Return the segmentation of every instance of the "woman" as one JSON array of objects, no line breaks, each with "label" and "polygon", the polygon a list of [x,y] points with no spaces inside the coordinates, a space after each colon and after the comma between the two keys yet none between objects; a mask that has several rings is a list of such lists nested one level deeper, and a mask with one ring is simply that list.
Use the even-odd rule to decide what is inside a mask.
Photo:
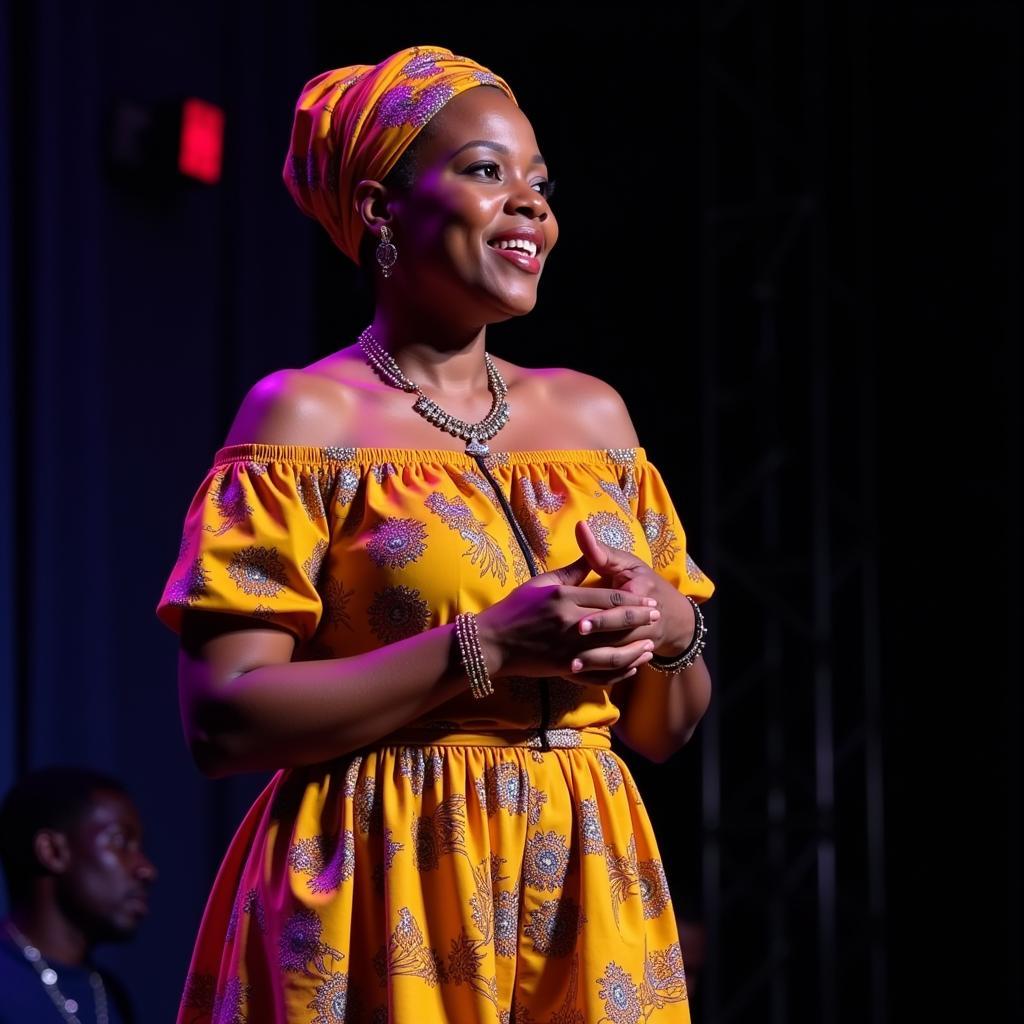
[{"label": "woman", "polygon": [[647,815],[624,764],[610,751],[610,728],[638,752],[662,761],[689,738],[710,699],[698,605],[714,588],[687,554],[682,526],[616,392],[598,380],[567,370],[530,370],[485,355],[486,326],[532,310],[543,267],[558,237],[547,174],[533,131],[507,84],[478,64],[437,47],[413,47],[379,63],[327,72],[308,83],[298,101],[285,181],[296,200],[374,280],[375,316],[356,343],[304,368],[274,372],[251,389],[189,510],[179,557],[156,611],[181,637],[180,683],[185,726],[197,762],[210,776],[263,768],[278,770],[238,830],[209,897],[182,1003],[180,1021],[623,1022],[689,1020],[683,968],[665,876]]}]

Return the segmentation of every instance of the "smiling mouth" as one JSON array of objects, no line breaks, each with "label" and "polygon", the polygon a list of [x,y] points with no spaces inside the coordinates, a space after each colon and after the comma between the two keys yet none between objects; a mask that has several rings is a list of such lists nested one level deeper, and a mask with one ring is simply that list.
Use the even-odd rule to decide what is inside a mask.
[{"label": "smiling mouth", "polygon": [[489,241],[487,246],[502,251],[517,251],[533,258],[537,258],[538,247],[534,242],[524,239],[514,239],[508,240]]}]

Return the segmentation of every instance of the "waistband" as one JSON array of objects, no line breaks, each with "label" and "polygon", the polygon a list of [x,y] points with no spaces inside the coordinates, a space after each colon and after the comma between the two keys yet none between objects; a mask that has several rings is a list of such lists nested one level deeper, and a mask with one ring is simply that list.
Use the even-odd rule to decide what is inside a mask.
[{"label": "waistband", "polygon": [[609,727],[559,728],[544,730],[491,730],[480,732],[457,731],[440,728],[419,728],[407,727],[383,738],[373,746],[478,746],[499,747],[510,746],[544,750],[549,749],[588,748],[611,749],[611,736]]}]

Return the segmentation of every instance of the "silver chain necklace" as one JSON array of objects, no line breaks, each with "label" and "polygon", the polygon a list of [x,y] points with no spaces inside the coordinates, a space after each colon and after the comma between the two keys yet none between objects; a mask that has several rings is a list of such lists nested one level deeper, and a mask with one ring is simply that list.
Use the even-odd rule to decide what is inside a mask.
[{"label": "silver chain necklace", "polygon": [[472,455],[485,455],[490,450],[485,442],[494,437],[511,417],[506,399],[508,391],[506,383],[488,354],[484,355],[489,389],[492,395],[491,409],[485,417],[476,423],[469,423],[446,412],[405,375],[393,357],[377,342],[369,325],[359,336],[358,343],[369,365],[385,383],[408,392],[415,392],[418,396],[412,409],[438,428],[467,441],[466,453]]},{"label": "silver chain necklace", "polygon": [[[21,950],[24,957],[35,969],[44,988],[65,1021],[69,1024],[82,1024],[77,1014],[79,1006],[75,999],[65,997],[57,986],[58,974],[45,960],[38,949],[8,920],[6,924],[7,930]],[[105,987],[101,975],[96,971],[92,971],[89,978],[94,1000],[97,1024],[109,1024],[109,1019]]]}]

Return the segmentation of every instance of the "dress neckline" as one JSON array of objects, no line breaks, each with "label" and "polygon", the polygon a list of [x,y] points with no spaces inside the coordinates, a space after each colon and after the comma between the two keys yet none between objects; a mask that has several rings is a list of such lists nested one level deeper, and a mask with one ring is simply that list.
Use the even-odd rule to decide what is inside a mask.
[{"label": "dress neckline", "polygon": [[[274,443],[241,443],[221,447],[215,454],[214,465],[241,460],[259,463],[290,462],[306,465],[350,465],[369,466],[390,463],[396,465],[434,464],[473,467],[478,465],[477,460],[466,452],[446,449],[320,446]],[[629,465],[647,461],[643,446],[628,448],[605,448],[492,450],[485,458],[488,467],[558,463],[566,464]]]}]

